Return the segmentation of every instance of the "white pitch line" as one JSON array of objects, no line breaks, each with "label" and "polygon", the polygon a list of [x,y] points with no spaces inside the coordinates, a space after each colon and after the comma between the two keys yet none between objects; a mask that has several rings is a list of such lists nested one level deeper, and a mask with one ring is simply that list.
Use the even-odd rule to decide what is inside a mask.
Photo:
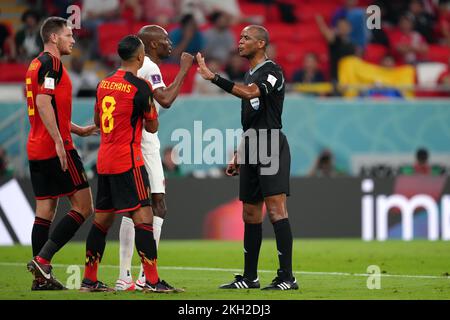
[{"label": "white pitch line", "polygon": [[[158,266],[158,269],[165,270],[197,271],[205,271],[228,272],[242,272],[242,269],[213,268],[199,267],[192,267],[170,266]],[[321,272],[299,271],[294,271],[293,274],[314,275],[337,276],[351,276],[364,277],[373,276],[373,274],[356,273],[334,272]],[[411,278],[434,279],[450,279],[450,276],[414,275],[386,274],[380,274],[381,277],[388,277]],[[0,266],[24,267],[26,270],[26,263],[10,262],[0,262]],[[70,264],[52,264],[53,267],[58,268],[67,268]],[[117,265],[100,265],[101,268],[110,268],[117,269],[120,267]],[[263,273],[277,273],[273,270],[258,270],[258,272]],[[81,268],[85,265],[75,265]],[[136,269],[140,267],[135,266],[131,267]]]}]

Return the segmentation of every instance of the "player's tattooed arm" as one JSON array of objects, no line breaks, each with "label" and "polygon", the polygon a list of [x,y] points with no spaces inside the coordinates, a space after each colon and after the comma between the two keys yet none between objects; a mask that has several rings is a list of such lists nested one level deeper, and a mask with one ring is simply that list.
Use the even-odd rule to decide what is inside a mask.
[{"label": "player's tattooed arm", "polygon": [[146,131],[152,133],[156,133],[158,130],[159,125],[158,116],[154,103],[151,103],[150,108],[150,112],[148,112],[144,113],[144,127]]},{"label": "player's tattooed arm", "polygon": [[152,133],[156,133],[158,130],[159,123],[157,118],[152,120],[145,119],[145,124],[144,126],[146,131]]},{"label": "player's tattooed arm", "polygon": [[38,94],[36,98],[36,105],[40,115],[41,119],[50,135],[55,143],[55,147],[57,155],[60,161],[61,167],[63,171],[67,171],[67,159],[63,141],[58,128],[54,111],[51,101],[52,100],[52,96],[45,94]]},{"label": "player's tattooed arm", "polygon": [[172,83],[168,87],[164,87],[158,88],[154,90],[154,99],[164,108],[169,108],[178,95],[181,87],[186,76],[189,70],[193,63],[194,57],[188,53],[183,52],[181,56],[180,65],[180,69],[177,75]]},{"label": "player's tattooed arm", "polygon": [[256,84],[252,84],[248,85],[235,83],[221,77],[212,72],[206,65],[204,58],[201,53],[197,53],[196,58],[199,66],[197,70],[202,77],[206,80],[210,80],[224,90],[229,92],[235,96],[240,98],[249,100],[261,96],[261,93],[258,86]]}]

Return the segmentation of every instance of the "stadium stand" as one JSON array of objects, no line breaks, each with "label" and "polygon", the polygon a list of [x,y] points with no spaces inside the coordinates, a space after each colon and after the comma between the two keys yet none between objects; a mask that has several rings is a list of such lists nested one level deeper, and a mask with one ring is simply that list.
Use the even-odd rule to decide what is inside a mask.
[{"label": "stadium stand", "polygon": [[116,55],[117,49],[117,43],[125,36],[131,33],[130,25],[124,22],[120,23],[112,22],[114,23],[105,23],[99,26],[98,28],[99,42],[100,54],[105,57],[110,56]]},{"label": "stadium stand", "polygon": [[431,45],[429,46],[428,55],[428,59],[431,61],[446,63],[447,63],[450,56],[450,47],[446,46],[438,45]]},{"label": "stadium stand", "polygon": [[[303,57],[310,52],[314,53],[318,56],[320,69],[325,75],[329,80],[329,52],[327,43],[320,32],[314,17],[318,14],[323,16],[329,26],[335,13],[343,6],[344,1],[324,0],[272,1],[238,0],[241,16],[235,24],[230,27],[237,40],[239,39],[241,30],[250,23],[262,23],[270,32],[271,40],[276,52],[275,60],[283,67],[288,82],[292,81],[292,76],[295,71],[302,67]],[[86,66],[97,72],[99,76],[103,75],[111,71],[117,65],[116,52],[116,44],[124,36],[131,33],[135,33],[144,25],[153,21],[134,21],[132,9],[124,6],[119,18],[115,20],[106,22],[98,26],[98,46],[100,57],[87,57]],[[33,2],[24,1],[19,3],[1,0],[2,7],[0,22],[5,23],[12,32],[17,32],[21,24],[20,17],[24,11],[33,7]],[[5,61],[3,58],[0,62],[2,70],[0,77],[0,83],[16,83],[22,81],[26,63],[22,64],[17,61]],[[430,43],[428,53],[422,58],[423,62],[437,62],[447,64],[450,53],[450,47],[439,43],[436,38],[435,43]],[[391,48],[380,44],[369,43],[361,55],[364,60],[373,64],[379,64],[384,56],[391,53]],[[82,47],[91,39],[91,35],[85,29],[75,31],[80,43],[79,51],[84,57],[89,51]],[[284,16],[280,9],[280,4],[291,5],[295,21],[284,22]],[[49,14],[55,14],[60,9],[50,1],[43,1],[40,11]],[[176,73],[176,65],[165,64],[161,67],[167,74],[166,78],[170,80]],[[193,76],[189,76],[181,92],[186,93],[191,93]],[[358,0],[358,8],[364,8],[375,2],[368,0]],[[176,21],[171,21],[165,27],[169,31],[179,26]],[[212,26],[208,23],[204,23],[199,26],[201,31],[207,30]],[[392,25],[385,30],[388,34],[396,27]],[[82,5],[83,1],[74,1],[78,5]],[[434,14],[438,15],[438,11],[436,6]],[[406,9],[408,1],[404,0],[405,6]],[[436,23],[436,30],[440,25]]]},{"label": "stadium stand", "polygon": [[376,64],[380,62],[383,57],[387,54],[388,50],[389,49],[384,46],[379,44],[369,44],[366,49],[364,53],[364,60]]},{"label": "stadium stand", "polygon": [[24,78],[24,76],[28,67],[28,65],[20,63],[11,63],[7,62],[9,63],[2,63],[1,66],[0,78],[0,82],[22,82]]}]

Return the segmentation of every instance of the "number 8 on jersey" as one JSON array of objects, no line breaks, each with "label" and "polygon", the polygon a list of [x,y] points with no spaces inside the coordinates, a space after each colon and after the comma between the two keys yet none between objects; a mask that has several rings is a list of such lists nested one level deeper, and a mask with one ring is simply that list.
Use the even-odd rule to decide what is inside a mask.
[{"label": "number 8 on jersey", "polygon": [[114,126],[114,119],[112,113],[114,112],[116,104],[115,98],[112,96],[105,96],[102,101],[102,114],[101,123],[102,131],[106,134],[110,133],[113,130]]}]

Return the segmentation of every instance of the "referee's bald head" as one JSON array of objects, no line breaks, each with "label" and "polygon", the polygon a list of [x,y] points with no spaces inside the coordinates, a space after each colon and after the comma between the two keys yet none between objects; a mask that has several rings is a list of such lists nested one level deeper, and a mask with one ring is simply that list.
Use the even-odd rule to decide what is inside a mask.
[{"label": "referee's bald head", "polygon": [[257,40],[261,40],[265,42],[265,44],[264,48],[266,49],[269,44],[269,34],[266,28],[262,26],[258,25],[250,25],[245,28],[245,29],[250,30],[254,30],[255,32],[254,34],[257,39]]}]

